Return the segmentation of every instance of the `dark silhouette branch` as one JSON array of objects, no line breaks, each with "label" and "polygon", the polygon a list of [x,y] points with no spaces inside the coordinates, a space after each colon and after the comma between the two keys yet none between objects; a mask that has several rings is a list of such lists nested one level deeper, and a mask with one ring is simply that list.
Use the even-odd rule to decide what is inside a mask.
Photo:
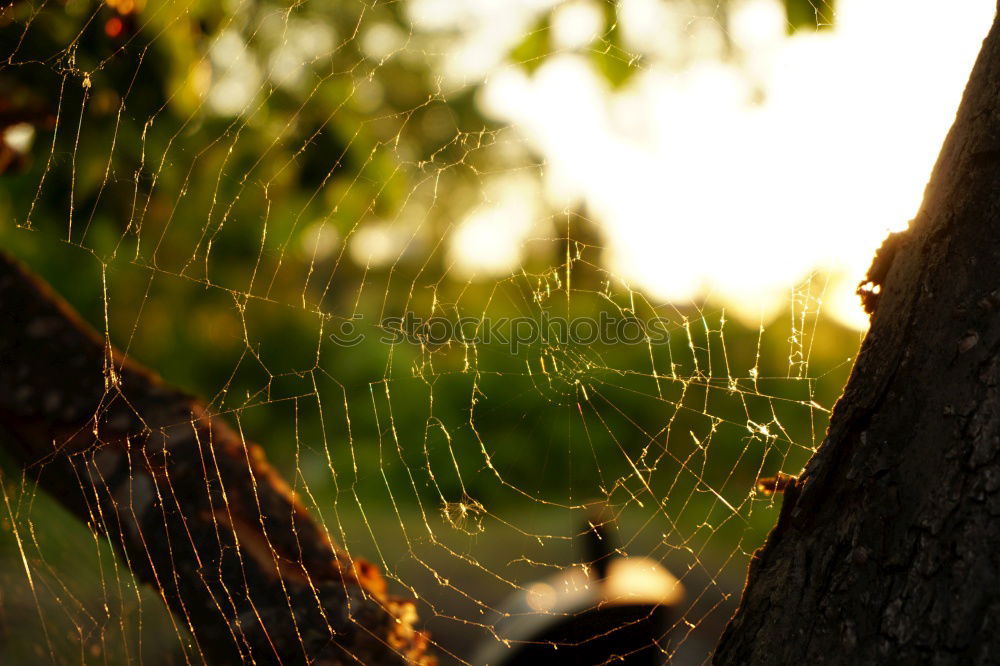
[{"label": "dark silhouette branch", "polygon": [[202,657],[213,664],[270,663],[364,664],[433,663],[425,653],[426,637],[412,628],[416,615],[413,602],[390,596],[376,567],[340,552],[297,501],[257,445],[248,442],[202,404],[120,355],[43,283],[0,252],[0,427],[9,435],[2,440],[27,473],[77,517],[108,537],[137,578],[157,588],[179,623],[190,632]]}]

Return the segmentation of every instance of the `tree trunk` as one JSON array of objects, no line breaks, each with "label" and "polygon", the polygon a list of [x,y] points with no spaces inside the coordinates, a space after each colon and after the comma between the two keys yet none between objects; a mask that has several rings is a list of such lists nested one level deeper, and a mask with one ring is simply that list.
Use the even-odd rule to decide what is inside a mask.
[{"label": "tree trunk", "polygon": [[917,663],[956,664],[1000,662],[1000,75],[1000,21],[986,38],[956,119],[933,172],[921,210],[906,232],[890,236],[880,251],[862,289],[874,316],[846,390],[834,411],[827,437],[797,482],[786,491],[779,520],[764,546],[753,556],[743,597],[715,652],[716,664],[861,663]]},{"label": "tree trunk", "polygon": [[25,471],[78,518],[108,537],[137,578],[157,588],[178,622],[194,636],[193,656],[216,664],[271,663],[357,664],[434,663],[424,652],[426,638],[412,628],[416,615],[413,602],[390,597],[376,568],[337,550],[265,460],[263,452],[196,401],[124,358],[101,339],[50,290],[0,252],[0,425],[9,437],[0,440],[21,463]]}]

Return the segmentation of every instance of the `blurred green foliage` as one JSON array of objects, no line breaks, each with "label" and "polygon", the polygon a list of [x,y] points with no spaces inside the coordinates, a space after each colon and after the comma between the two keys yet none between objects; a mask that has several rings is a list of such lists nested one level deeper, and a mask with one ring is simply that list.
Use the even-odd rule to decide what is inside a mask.
[{"label": "blurred green foliage", "polygon": [[[728,319],[717,303],[679,306],[649,302],[604,271],[600,234],[583,216],[556,216],[513,275],[476,282],[453,273],[444,242],[457,220],[482,199],[483,174],[538,167],[531,156],[511,151],[506,131],[479,113],[473,88],[445,91],[435,67],[436,42],[411,31],[400,3],[149,3],[143,6],[69,0],[43,7],[18,0],[0,10],[0,123],[33,125],[35,142],[21,161],[0,176],[0,243],[31,266],[130,356],[200,396],[262,446],[334,533],[400,577],[393,560],[413,553],[406,524],[426,520],[443,540],[474,553],[488,570],[505,567],[521,549],[536,517],[540,533],[567,538],[577,529],[571,507],[600,498],[626,510],[623,519],[640,525],[626,547],[660,556],[729,559],[757,546],[773,519],[773,500],[750,495],[758,475],[796,471],[823,437],[827,413],[845,380],[859,336],[815,315],[822,280],[807,283],[795,293],[814,313],[759,328]],[[671,336],[663,344],[485,343],[384,343],[383,319],[411,312],[420,318],[610,317],[664,318]],[[636,68],[621,48],[614,5],[607,3],[602,41],[591,57],[612,85],[622,85]],[[13,518],[39,527],[31,562],[44,556],[42,545],[89,538],[51,525],[66,518],[43,500]],[[350,252],[351,242],[373,227],[400,239],[392,262],[370,265]],[[530,70],[550,54],[546,16],[509,55]],[[6,583],[25,590],[8,514],[0,543]],[[51,610],[69,602],[57,592],[64,553],[52,559],[43,605]],[[376,26],[402,41],[384,52],[364,47]],[[346,326],[365,336],[356,346],[341,346],[330,336]],[[791,26],[803,26],[806,2],[785,1]],[[15,498],[27,492],[8,464],[6,493]],[[107,587],[81,582],[78,597],[107,595]],[[274,65],[298,57],[286,71]],[[474,509],[457,519],[457,505]]]},{"label": "blurred green foliage", "polygon": [[783,0],[788,21],[788,29],[789,33],[801,30],[820,30],[833,28],[835,18],[835,0]]}]

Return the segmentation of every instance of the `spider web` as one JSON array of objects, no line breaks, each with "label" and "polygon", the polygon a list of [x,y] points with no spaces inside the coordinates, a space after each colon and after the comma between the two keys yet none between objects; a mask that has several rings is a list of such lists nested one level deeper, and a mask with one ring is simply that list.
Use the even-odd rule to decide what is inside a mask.
[{"label": "spider web", "polygon": [[[580,543],[600,532],[615,556],[662,567],[672,575],[668,618],[649,640],[664,660],[704,661],[735,605],[750,555],[774,522],[780,501],[756,488],[760,477],[797,472],[822,439],[831,406],[845,380],[858,337],[820,316],[829,277],[815,273],[789,290],[782,316],[750,325],[710,298],[670,303],[653,298],[608,267],[606,226],[584,205],[527,204],[526,227],[510,206],[537,192],[549,166],[519,129],[484,118],[476,106],[474,70],[446,71],[466,34],[450,26],[421,28],[399,3],[358,3],[350,8],[241,1],[216,11],[188,3],[70,1],[63,6],[14,2],[2,8],[7,96],[31,113],[6,127],[5,146],[25,160],[0,204],[14,224],[3,230],[4,242],[52,281],[114,345],[208,402],[210,410],[262,443],[301,500],[347,553],[374,561],[400,593],[413,597],[442,663],[477,663],[498,646],[512,651],[531,639],[512,620],[539,615],[572,619],[604,602],[563,609],[552,605],[553,581],[592,580],[594,566]],[[0,654],[10,663],[201,663],[205,658],[184,629],[95,532],[76,524],[10,464],[4,468]],[[512,266],[471,271],[454,239],[469,236],[469,213],[486,213],[486,229],[509,228],[518,252]],[[647,65],[618,35],[613,16],[582,51],[622,81]],[[519,49],[551,31],[544,2],[505,26]],[[725,38],[723,5],[689,3],[681,35],[711,25]],[[590,338],[607,321],[619,336]],[[525,66],[550,54],[527,51]],[[510,610],[518,594],[528,609]]]}]

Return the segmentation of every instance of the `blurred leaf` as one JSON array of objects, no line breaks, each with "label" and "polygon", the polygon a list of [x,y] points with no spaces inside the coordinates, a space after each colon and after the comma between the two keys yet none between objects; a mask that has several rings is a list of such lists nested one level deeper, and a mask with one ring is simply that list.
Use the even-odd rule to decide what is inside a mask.
[{"label": "blurred leaf", "polygon": [[603,4],[604,20],[604,31],[601,39],[593,48],[591,52],[592,61],[603,76],[614,88],[621,87],[637,70],[635,63],[636,56],[629,53],[622,48],[621,32],[617,18],[617,3],[613,2]]},{"label": "blurred leaf", "polygon": [[784,0],[789,34],[793,33],[799,30],[816,30],[832,28],[834,21],[834,0]]},{"label": "blurred leaf", "polygon": [[550,17],[546,14],[538,22],[532,30],[528,32],[524,39],[512,50],[510,56],[513,61],[521,66],[530,73],[535,71],[543,62],[545,58],[551,53],[550,34]]}]

